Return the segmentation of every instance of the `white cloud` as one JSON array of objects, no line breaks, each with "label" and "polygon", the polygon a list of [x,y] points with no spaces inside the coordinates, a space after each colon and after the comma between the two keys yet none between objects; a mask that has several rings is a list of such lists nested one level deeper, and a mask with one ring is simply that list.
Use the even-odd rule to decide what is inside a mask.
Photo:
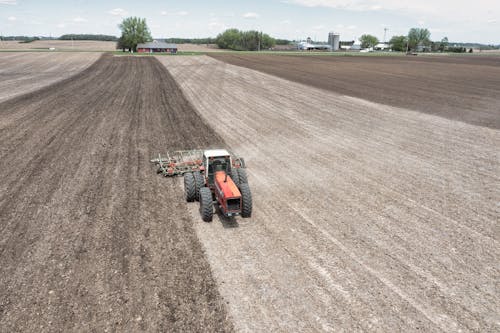
[{"label": "white cloud", "polygon": [[220,20],[216,18],[212,18],[208,24],[208,28],[212,31],[222,31],[227,29],[228,27],[223,23],[219,21]]},{"label": "white cloud", "polygon": [[17,18],[13,16],[9,16],[7,19],[7,20],[12,22],[17,20]]},{"label": "white cloud", "polygon": [[17,0],[0,0],[0,4],[11,5],[15,5],[17,4]]},{"label": "white cloud", "polygon": [[327,7],[340,9],[355,10],[379,10],[383,8],[383,6],[380,2],[388,1],[393,2],[397,1],[387,0],[376,1],[372,0],[289,0],[284,2],[292,3],[308,7]]},{"label": "white cloud", "polygon": [[128,13],[126,10],[125,10],[121,8],[116,8],[109,11],[107,12],[110,14],[115,16],[119,16],[123,17],[129,14]]},{"label": "white cloud", "polygon": [[160,14],[164,16],[168,15],[177,16],[185,16],[189,15],[189,12],[185,11],[169,12],[165,11],[161,11]]},{"label": "white cloud", "polygon": [[67,26],[63,23],[59,23],[61,24],[57,24],[56,27],[59,28],[64,28]]},{"label": "white cloud", "polygon": [[242,15],[242,17],[246,19],[255,19],[259,18],[259,14],[258,14],[254,12],[248,12]]},{"label": "white cloud", "polygon": [[76,23],[83,23],[88,21],[87,19],[80,17],[74,17],[72,21]]},{"label": "white cloud", "polygon": [[315,31],[324,30],[325,28],[325,26],[323,25],[315,25],[317,26],[313,26],[311,29]]},{"label": "white cloud", "polygon": [[291,24],[291,20],[285,19],[287,20],[283,20],[279,23],[285,25],[290,25]]},{"label": "white cloud", "polygon": [[486,22],[490,24],[497,23],[497,20],[495,19],[491,19]]},{"label": "white cloud", "polygon": [[402,13],[409,15],[429,15],[438,18],[453,21],[468,20],[478,22],[484,22],[484,17],[495,15],[500,15],[500,1],[486,0],[465,1],[445,0],[438,1],[434,0],[405,1],[397,0],[283,0],[283,2],[309,7],[324,7],[354,11],[375,11],[382,10]]}]

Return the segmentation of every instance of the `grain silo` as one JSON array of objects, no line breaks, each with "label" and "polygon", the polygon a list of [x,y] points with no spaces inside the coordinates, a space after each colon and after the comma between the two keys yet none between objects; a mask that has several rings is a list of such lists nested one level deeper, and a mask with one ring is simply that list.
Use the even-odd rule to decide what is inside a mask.
[{"label": "grain silo", "polygon": [[328,43],[331,47],[332,51],[338,51],[339,49],[340,40],[340,36],[338,33],[330,32],[328,36]]}]

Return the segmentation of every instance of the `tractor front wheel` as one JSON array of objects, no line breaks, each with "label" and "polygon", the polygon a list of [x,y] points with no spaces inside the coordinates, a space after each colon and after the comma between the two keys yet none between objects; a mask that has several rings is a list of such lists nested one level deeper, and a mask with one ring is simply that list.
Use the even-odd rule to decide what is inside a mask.
[{"label": "tractor front wheel", "polygon": [[189,172],[184,175],[184,185],[185,195],[187,202],[192,202],[195,200],[196,196],[196,188],[195,179],[193,175],[193,173]]},{"label": "tractor front wheel", "polygon": [[242,208],[241,215],[244,219],[245,218],[251,217],[252,211],[252,197],[250,189],[248,183],[241,183],[239,189],[241,194],[242,204]]},{"label": "tractor front wheel", "polygon": [[212,194],[210,188],[206,187],[202,187],[199,192],[200,209],[200,213],[204,222],[211,222],[213,217],[213,207]]},{"label": "tractor front wheel", "polygon": [[243,168],[238,168],[236,169],[238,173],[239,181],[240,184],[244,184],[248,183],[248,180],[246,170]]}]

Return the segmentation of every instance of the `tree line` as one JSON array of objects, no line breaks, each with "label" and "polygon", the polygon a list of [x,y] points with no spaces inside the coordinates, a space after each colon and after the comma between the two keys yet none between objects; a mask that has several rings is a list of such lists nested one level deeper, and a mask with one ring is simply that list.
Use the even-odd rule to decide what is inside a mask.
[{"label": "tree line", "polygon": [[[430,38],[431,34],[429,30],[425,28],[411,28],[407,35],[397,35],[392,37],[389,42],[392,50],[395,51],[405,52],[410,51],[422,51],[445,52],[472,52],[472,47],[468,50],[463,46],[451,46],[446,36],[440,41],[432,41]],[[372,35],[364,34],[359,38],[362,48],[368,48],[373,47],[379,43],[378,38]]]},{"label": "tree line", "polygon": [[116,36],[99,34],[66,34],[61,36],[57,39],[62,40],[82,40],[101,41],[117,41],[118,39]]},{"label": "tree line", "polygon": [[222,33],[217,36],[215,41],[218,47],[222,49],[229,49],[241,51],[253,51],[272,48],[276,43],[274,39],[267,34],[253,30],[247,31],[242,31],[232,28],[234,29],[228,29]]}]

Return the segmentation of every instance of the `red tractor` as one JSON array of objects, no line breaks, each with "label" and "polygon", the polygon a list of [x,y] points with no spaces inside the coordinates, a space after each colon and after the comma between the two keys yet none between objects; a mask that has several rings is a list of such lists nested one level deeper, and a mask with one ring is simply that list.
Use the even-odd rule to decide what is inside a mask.
[{"label": "red tractor", "polygon": [[208,222],[212,221],[215,202],[223,216],[230,217],[240,215],[245,218],[251,216],[252,210],[252,198],[247,179],[244,160],[234,156],[224,149],[205,150],[179,151],[168,153],[166,158],[161,156],[150,161],[159,166],[158,172],[165,176],[171,176],[184,175],[185,198],[189,203],[199,199],[200,205],[200,213],[204,221]]}]

